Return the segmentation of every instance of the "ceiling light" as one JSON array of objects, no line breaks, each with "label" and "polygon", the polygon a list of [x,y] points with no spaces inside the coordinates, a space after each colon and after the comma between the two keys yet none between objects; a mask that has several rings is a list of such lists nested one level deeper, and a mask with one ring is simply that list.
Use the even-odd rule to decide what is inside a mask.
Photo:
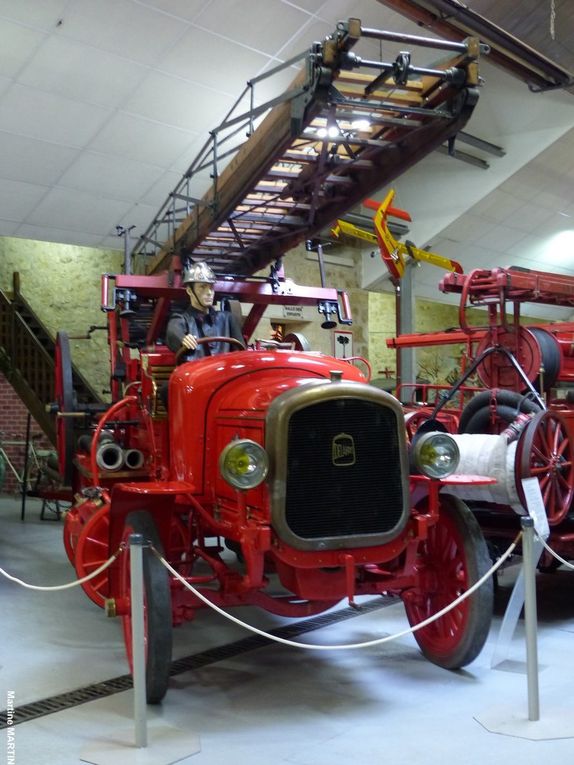
[{"label": "ceiling light", "polygon": [[362,131],[364,132],[369,130],[371,126],[370,120],[365,119],[360,119],[352,122],[351,126],[353,130]]},{"label": "ceiling light", "polygon": [[568,229],[559,232],[547,239],[543,246],[542,256],[544,260],[548,260],[558,266],[562,265],[571,264],[572,260],[572,253],[574,249],[574,230]]},{"label": "ceiling light", "polygon": [[318,138],[324,138],[328,137],[331,138],[336,138],[340,133],[339,128],[335,125],[330,125],[327,127],[321,127],[316,130]]}]

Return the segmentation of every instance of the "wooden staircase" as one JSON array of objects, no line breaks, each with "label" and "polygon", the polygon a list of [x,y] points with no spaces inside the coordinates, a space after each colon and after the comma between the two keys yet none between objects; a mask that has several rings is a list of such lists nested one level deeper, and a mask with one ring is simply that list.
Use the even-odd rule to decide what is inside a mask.
[{"label": "wooden staircase", "polygon": [[[18,274],[14,274],[14,289],[11,295],[0,290],[0,369],[25,405],[52,443],[56,445],[55,418],[46,411],[47,405],[55,401],[54,381],[55,375],[55,340],[20,293]],[[80,372],[73,367],[72,374],[74,391],[79,403],[99,403],[101,399]]]}]

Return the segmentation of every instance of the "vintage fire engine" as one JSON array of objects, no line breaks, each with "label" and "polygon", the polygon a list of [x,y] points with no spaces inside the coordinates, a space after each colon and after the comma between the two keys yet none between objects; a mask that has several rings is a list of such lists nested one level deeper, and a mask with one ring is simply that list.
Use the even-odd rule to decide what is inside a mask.
[{"label": "vintage fire engine", "polygon": [[[402,407],[393,396],[367,383],[367,375],[352,363],[304,349],[299,335],[279,341],[253,341],[248,348],[177,365],[175,356],[162,342],[165,325],[157,306],[184,298],[184,290],[165,273],[154,276],[104,276],[104,309],[108,312],[113,402],[102,411],[75,403],[71,382],[69,342],[63,332],[58,337],[57,380],[60,466],[75,490],[76,501],[66,517],[63,542],[79,577],[92,572],[136,532],[144,535],[185,580],[218,606],[255,605],[281,616],[301,617],[321,612],[344,600],[367,594],[400,596],[412,626],[440,611],[486,573],[491,562],[478,523],[462,501],[440,494],[446,484],[490,483],[489,479],[456,476],[457,450],[450,435],[429,433],[408,451]],[[193,618],[204,603],[167,570],[153,553],[144,555],[148,701],[159,702],[166,692],[170,667],[172,627]],[[458,668],[472,661],[482,649],[491,623],[492,585],[490,580],[445,616],[414,633],[424,655],[443,668]],[[219,300],[233,299],[253,305],[242,327],[247,339],[266,304],[312,304],[349,322],[348,296],[332,288],[302,288],[274,271],[270,279],[219,280],[215,286]],[[91,600],[123,621],[127,652],[131,657],[129,548],[104,573],[82,585]],[[167,411],[159,392],[168,383]]]},{"label": "vintage fire engine", "polygon": [[[411,438],[426,421],[439,422],[449,433],[505,435],[509,445],[506,482],[513,485],[512,498],[496,490],[488,497],[462,491],[478,519],[487,539],[503,543],[516,534],[519,516],[527,511],[522,481],[526,478],[537,478],[551,531],[549,545],[566,559],[574,559],[574,514],[571,507],[574,494],[574,464],[573,460],[574,412],[572,389],[574,378],[574,322],[558,322],[525,326],[520,319],[520,307],[525,303],[574,307],[574,280],[569,276],[512,267],[474,270],[468,274],[446,273],[438,286],[442,291],[460,294],[459,319],[461,329],[425,334],[402,335],[390,342],[393,347],[430,347],[434,345],[460,344],[464,346],[462,374],[453,387],[426,385],[417,404],[405,390],[407,430]],[[468,308],[485,306],[487,322],[482,326],[473,325],[468,319]],[[546,551],[541,558],[540,570],[553,570],[559,563]],[[478,377],[479,386],[468,386],[471,375]]]},{"label": "vintage fire engine", "polygon": [[[318,305],[328,327],[349,319],[347,296],[335,289],[299,287],[281,275],[280,258],[446,141],[450,145],[469,119],[478,100],[480,54],[488,50],[474,37],[457,43],[363,27],[359,18],[338,22],[333,34],[310,47],[289,89],[261,106],[252,88],[261,78],[254,78],[186,172],[130,255],[144,257],[147,276],[131,276],[127,256],[123,275],[104,277],[103,307],[108,316],[113,402],[102,411],[75,402],[67,337],[58,337],[57,370],[58,445],[61,469],[78,498],[65,520],[65,546],[79,576],[92,572],[134,532],[142,532],[180,575],[219,607],[252,604],[283,616],[299,617],[323,611],[341,601],[370,593],[400,596],[412,625],[438,613],[486,573],[490,560],[477,522],[462,501],[440,494],[445,485],[474,481],[456,475],[457,449],[449,435],[426,433],[408,450],[402,407],[395,398],[368,384],[365,374],[351,363],[306,350],[297,336],[285,347],[251,339],[267,304]],[[180,365],[162,341],[171,305],[185,297],[175,259],[206,260],[218,275],[216,297],[253,306],[241,327],[249,348]],[[171,627],[192,618],[204,603],[152,554],[145,555],[148,700],[159,701],[166,691],[171,658]],[[424,655],[445,668],[461,667],[476,658],[487,636],[491,617],[492,587],[489,581],[453,610],[415,633]],[[130,631],[129,553],[123,552],[109,570],[84,585],[93,601],[121,618],[128,636]],[[401,51],[394,61],[383,60],[383,46],[399,43],[432,51],[431,66],[417,65],[409,52]],[[214,183],[199,200],[196,194],[207,172]],[[254,276],[270,266],[269,279]]]}]

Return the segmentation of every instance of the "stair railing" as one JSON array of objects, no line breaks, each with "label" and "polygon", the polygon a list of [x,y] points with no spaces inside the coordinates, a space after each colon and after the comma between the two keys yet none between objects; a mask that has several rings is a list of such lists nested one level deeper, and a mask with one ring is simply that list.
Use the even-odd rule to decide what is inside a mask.
[{"label": "stair railing", "polygon": [[42,345],[19,314],[6,294],[0,290],[0,368],[29,410],[52,442],[55,442],[55,432],[53,420],[46,412],[45,405],[54,400],[54,359]]}]

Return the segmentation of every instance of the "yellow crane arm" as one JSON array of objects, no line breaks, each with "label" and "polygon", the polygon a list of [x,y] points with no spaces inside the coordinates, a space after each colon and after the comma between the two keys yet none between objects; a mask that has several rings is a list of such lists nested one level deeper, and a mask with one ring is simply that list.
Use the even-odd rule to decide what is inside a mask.
[{"label": "yellow crane arm", "polygon": [[378,240],[376,234],[370,232],[346,221],[338,219],[335,227],[330,230],[335,237],[339,238],[340,234],[343,234],[347,236],[366,241],[373,244],[378,244]]},{"label": "yellow crane arm", "polygon": [[408,254],[416,260],[428,263],[448,271],[459,273],[463,273],[462,266],[456,261],[441,255],[414,247],[411,243],[405,243],[405,245],[401,244],[398,246],[404,247]]},{"label": "yellow crane arm", "polygon": [[411,217],[408,212],[392,207],[391,203],[395,195],[395,190],[391,189],[380,203],[374,200],[366,199],[364,205],[376,210],[374,218],[375,234],[338,218],[336,226],[332,230],[333,235],[338,237],[342,234],[378,245],[382,258],[386,265],[393,280],[399,280],[404,275],[406,259],[409,256],[415,260],[428,263],[448,271],[463,273],[463,269],[458,262],[440,255],[417,248],[410,242],[404,243],[398,242],[393,236],[388,227],[387,219],[389,215],[410,221]]}]

